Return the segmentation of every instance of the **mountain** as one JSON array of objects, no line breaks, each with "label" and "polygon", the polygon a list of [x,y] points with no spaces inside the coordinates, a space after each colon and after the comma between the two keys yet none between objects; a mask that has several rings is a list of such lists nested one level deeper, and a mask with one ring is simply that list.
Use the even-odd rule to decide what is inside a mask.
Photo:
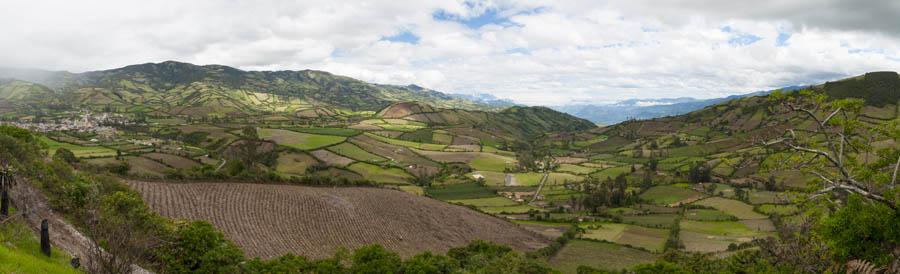
[{"label": "mountain", "polygon": [[[599,124],[610,125],[631,119],[636,119],[641,120],[683,114],[708,106],[744,97],[763,95],[767,94],[772,91],[761,91],[752,93],[740,95],[735,95],[721,98],[705,99],[697,99],[689,97],[654,99],[630,99],[611,104],[576,104],[557,106],[553,107],[553,109],[574,115],[578,117],[584,118]],[[801,88],[797,86],[783,88],[793,90]]]},{"label": "mountain", "polygon": [[[413,85],[405,86],[371,84],[351,78],[313,70],[291,71],[245,71],[226,66],[214,65],[201,66],[180,62],[169,61],[160,63],[148,63],[109,70],[78,73],[0,69],[0,78],[11,78],[40,84],[58,92],[58,98],[63,98],[75,108],[102,108],[130,112],[144,112],[155,115],[202,116],[248,116],[266,114],[279,114],[293,116],[307,116],[311,114],[346,114],[369,111],[377,111],[395,102],[406,101],[424,102],[435,107],[474,110],[499,110],[503,107],[484,104]],[[47,96],[19,96],[19,104],[24,105],[44,104]]]},{"label": "mountain", "polygon": [[533,138],[549,132],[560,132],[586,130],[596,127],[592,122],[544,107],[533,107],[513,106],[498,112],[478,111],[471,111],[456,109],[446,109],[434,108],[423,104],[412,102],[404,102],[391,105],[377,114],[378,118],[393,119],[402,119],[420,122],[439,127],[473,128],[497,136],[513,136],[519,138]]}]

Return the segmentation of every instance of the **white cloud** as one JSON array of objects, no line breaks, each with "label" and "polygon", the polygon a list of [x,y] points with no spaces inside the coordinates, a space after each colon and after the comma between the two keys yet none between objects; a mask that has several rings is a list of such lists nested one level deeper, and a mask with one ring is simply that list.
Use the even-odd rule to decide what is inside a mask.
[{"label": "white cloud", "polygon": [[[633,98],[683,97],[714,97],[798,84],[811,84],[875,70],[900,70],[900,5],[895,1],[785,1],[762,0],[747,4],[709,0],[679,1],[616,0],[602,3],[595,1],[400,1],[396,0],[358,1],[41,1],[12,0],[4,2],[0,14],[0,31],[5,39],[0,45],[0,66],[25,67],[79,71],[105,69],[138,63],[177,60],[201,64],[222,64],[247,69],[319,69],[378,83],[417,84],[448,92],[466,93],[483,92],[529,104],[560,104],[568,102],[604,102]],[[417,44],[383,39],[406,31],[419,38]],[[438,12],[453,20],[438,20],[432,16]],[[467,21],[481,27],[467,27]],[[789,39],[779,42],[779,35]]]}]

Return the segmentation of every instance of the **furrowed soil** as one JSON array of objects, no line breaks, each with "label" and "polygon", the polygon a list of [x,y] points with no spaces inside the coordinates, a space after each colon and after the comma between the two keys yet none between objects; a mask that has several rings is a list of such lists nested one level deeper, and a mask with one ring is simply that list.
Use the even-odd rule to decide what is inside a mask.
[{"label": "furrowed soil", "polygon": [[509,222],[462,207],[399,191],[375,188],[342,188],[230,183],[169,183],[129,181],[129,185],[140,193],[148,205],[160,214],[170,218],[209,221],[245,251],[249,257],[271,258],[290,253],[315,258],[331,257],[341,246],[352,249],[369,244],[380,244],[407,257],[426,251],[442,253],[453,247],[461,246],[478,239],[507,245],[521,251],[531,251],[545,246],[549,241],[542,236]]}]

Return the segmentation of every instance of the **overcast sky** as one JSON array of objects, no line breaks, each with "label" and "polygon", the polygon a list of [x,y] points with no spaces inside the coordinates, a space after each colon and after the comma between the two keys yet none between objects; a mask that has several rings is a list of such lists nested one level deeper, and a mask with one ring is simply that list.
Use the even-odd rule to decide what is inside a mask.
[{"label": "overcast sky", "polygon": [[877,70],[900,71],[900,0],[776,0],[732,1],[709,0],[535,1],[431,1],[427,0],[331,1],[70,1],[8,0],[0,2],[0,66],[79,71],[109,69],[132,64],[173,60],[201,64],[221,64],[248,70],[323,70],[376,83],[415,84],[450,93],[488,93],[526,104],[602,103],[631,98],[690,97],[707,98],[801,84],[812,84]]}]

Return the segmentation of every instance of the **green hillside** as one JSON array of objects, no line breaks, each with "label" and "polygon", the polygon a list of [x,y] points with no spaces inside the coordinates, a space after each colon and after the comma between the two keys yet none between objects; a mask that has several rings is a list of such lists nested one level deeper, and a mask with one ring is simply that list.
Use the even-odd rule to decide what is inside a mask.
[{"label": "green hillside", "polygon": [[[280,114],[295,117],[336,116],[364,111],[377,111],[397,101],[420,101],[438,107],[477,110],[496,110],[493,106],[479,104],[413,85],[409,86],[377,85],[326,72],[309,70],[297,71],[245,71],[225,66],[213,65],[200,66],[186,63],[169,62],[134,65],[116,69],[75,74],[62,72],[56,73],[46,72],[38,78],[28,79],[52,88],[76,108],[113,109],[118,111],[145,112],[156,115],[203,116],[248,116],[266,114]],[[37,102],[51,98],[27,98]],[[27,76],[11,73],[6,77]]]}]

